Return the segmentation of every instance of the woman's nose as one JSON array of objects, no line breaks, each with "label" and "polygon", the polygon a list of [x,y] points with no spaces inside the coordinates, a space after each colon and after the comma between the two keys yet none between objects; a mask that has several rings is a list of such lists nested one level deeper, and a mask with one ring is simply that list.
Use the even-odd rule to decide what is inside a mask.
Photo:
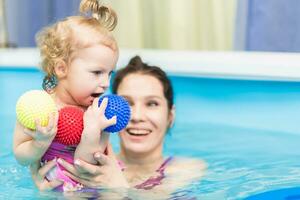
[{"label": "woman's nose", "polygon": [[131,106],[131,121],[135,122],[142,121],[144,119],[144,115],[143,108],[141,105],[133,105],[135,106]]}]

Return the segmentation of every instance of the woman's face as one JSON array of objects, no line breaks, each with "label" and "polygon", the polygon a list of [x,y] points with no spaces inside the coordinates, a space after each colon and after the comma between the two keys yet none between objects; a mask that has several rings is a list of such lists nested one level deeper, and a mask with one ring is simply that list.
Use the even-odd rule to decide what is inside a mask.
[{"label": "woman's face", "polygon": [[122,81],[116,93],[126,98],[131,106],[131,118],[129,124],[124,130],[120,132],[121,146],[122,151],[129,153],[134,153],[147,154],[156,153],[161,154],[163,146],[164,136],[174,117],[174,108],[170,111],[168,108],[167,100],[164,95],[162,85],[158,79],[150,75],[146,75],[135,73],[126,76]]}]

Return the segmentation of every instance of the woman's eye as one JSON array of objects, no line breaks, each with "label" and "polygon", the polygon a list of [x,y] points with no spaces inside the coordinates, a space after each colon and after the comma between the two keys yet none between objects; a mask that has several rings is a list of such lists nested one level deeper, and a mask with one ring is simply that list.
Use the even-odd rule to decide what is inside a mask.
[{"label": "woman's eye", "polygon": [[147,103],[147,106],[154,107],[160,105],[158,103],[154,101],[151,101]]},{"label": "woman's eye", "polygon": [[131,106],[132,107],[134,105],[132,101],[127,100],[130,107]]}]

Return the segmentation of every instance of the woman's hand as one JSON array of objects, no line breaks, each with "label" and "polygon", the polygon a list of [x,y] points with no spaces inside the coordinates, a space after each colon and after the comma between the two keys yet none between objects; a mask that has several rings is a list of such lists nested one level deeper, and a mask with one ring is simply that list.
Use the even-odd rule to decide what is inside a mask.
[{"label": "woman's hand", "polygon": [[47,173],[51,171],[49,170],[53,170],[51,169],[56,166],[56,161],[55,159],[48,162],[43,166],[41,168],[40,163],[41,162],[37,162],[30,165],[30,169],[32,177],[33,180],[38,189],[42,191],[48,191],[53,189],[57,187],[62,184],[63,184],[63,182],[55,179],[50,181],[46,178]]},{"label": "woman's hand", "polygon": [[76,160],[75,163],[76,167],[61,159],[57,161],[66,169],[65,174],[74,180],[88,187],[95,188],[105,187],[108,188],[128,188],[129,186],[127,181],[124,176],[112,149],[110,143],[107,148],[107,155],[99,152],[95,153],[94,157],[98,164],[99,165],[93,165],[88,163],[81,160]]},{"label": "woman's hand", "polygon": [[41,126],[40,121],[41,120],[37,119],[35,121],[36,130],[32,130],[27,128],[24,128],[24,133],[28,135],[33,138],[34,144],[41,147],[45,147],[48,148],[55,136],[57,132],[58,113],[52,113],[49,117],[48,125],[45,127]]}]

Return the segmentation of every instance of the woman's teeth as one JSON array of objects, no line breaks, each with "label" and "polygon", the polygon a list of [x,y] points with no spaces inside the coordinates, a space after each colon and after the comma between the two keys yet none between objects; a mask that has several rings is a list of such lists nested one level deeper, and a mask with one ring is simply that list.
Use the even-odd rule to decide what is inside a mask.
[{"label": "woman's teeth", "polygon": [[140,136],[146,135],[150,133],[150,130],[140,129],[128,129],[127,131],[130,135],[134,135],[137,136],[142,135]]}]

